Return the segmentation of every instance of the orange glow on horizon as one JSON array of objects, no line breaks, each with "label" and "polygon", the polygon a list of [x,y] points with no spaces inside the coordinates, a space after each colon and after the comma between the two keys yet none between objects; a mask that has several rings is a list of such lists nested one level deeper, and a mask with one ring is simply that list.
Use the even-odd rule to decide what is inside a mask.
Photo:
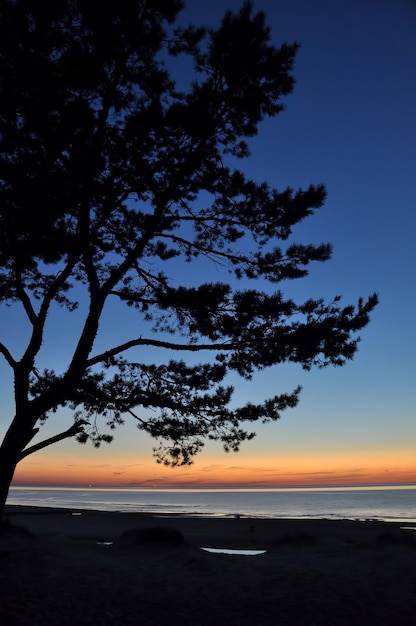
[{"label": "orange glow on horizon", "polygon": [[15,474],[13,485],[50,486],[128,487],[213,488],[316,486],[378,484],[409,483],[416,482],[416,462],[412,455],[391,454],[386,461],[386,454],[361,455],[341,455],[303,459],[289,457],[281,459],[258,457],[249,459],[238,456],[224,456],[207,459],[198,458],[193,466],[172,468],[157,464],[152,458],[137,463],[137,458],[115,458],[102,462],[93,456],[83,459],[59,456],[29,457],[19,464]]}]

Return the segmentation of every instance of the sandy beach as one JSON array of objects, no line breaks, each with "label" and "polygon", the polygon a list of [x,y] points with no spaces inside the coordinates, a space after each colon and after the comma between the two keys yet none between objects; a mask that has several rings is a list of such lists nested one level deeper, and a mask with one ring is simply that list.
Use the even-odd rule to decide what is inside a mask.
[{"label": "sandy beach", "polygon": [[[0,534],[0,624],[24,624],[165,625],[281,625],[377,625],[414,626],[416,619],[416,531],[404,528],[402,523],[314,520],[185,517],[170,515],[162,517],[140,514],[9,506],[7,510],[8,522]],[[255,556],[211,553],[201,547],[265,551]]]}]

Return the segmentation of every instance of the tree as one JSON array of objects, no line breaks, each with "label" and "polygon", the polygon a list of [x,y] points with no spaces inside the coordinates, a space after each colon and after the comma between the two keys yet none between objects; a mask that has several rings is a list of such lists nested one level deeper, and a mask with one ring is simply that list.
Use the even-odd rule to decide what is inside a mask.
[{"label": "tree", "polygon": [[[4,504],[17,463],[29,454],[70,436],[97,445],[112,438],[95,427],[95,415],[101,415],[110,430],[128,416],[161,444],[154,452],[159,461],[174,465],[189,464],[207,439],[221,441],[226,450],[237,450],[241,442],[252,437],[250,422],[277,420],[284,408],[296,406],[300,389],[267,399],[261,404],[230,408],[231,388],[226,379],[231,370],[248,379],[255,370],[286,362],[298,363],[304,368],[342,365],[356,353],[359,331],[367,324],[378,299],[375,294],[353,306],[340,307],[338,296],[330,303],[321,298],[299,303],[285,297],[276,284],[307,276],[309,263],[329,260],[331,245],[297,244],[291,238],[293,227],[324,204],[325,186],[281,190],[249,179],[235,165],[250,154],[247,139],[254,136],[262,119],[280,113],[283,99],[293,88],[292,68],[298,45],[272,46],[264,14],[247,3],[237,13],[227,12],[217,30],[176,25],[182,0],[138,0],[101,3],[99,12],[92,0],[3,0],[0,29],[1,89],[0,135],[1,149],[0,294],[2,303],[23,308],[31,333],[22,357],[16,357],[4,338],[0,351],[14,375],[15,411],[0,449],[0,507]],[[38,359],[52,306],[72,311],[88,301],[80,335],[63,371],[39,370]],[[95,341],[103,312],[113,298],[136,310],[138,333],[127,342],[111,345],[104,351],[97,350]],[[228,282],[205,282],[196,286],[165,270],[181,261],[191,264],[200,257],[229,273]],[[35,444],[31,441],[44,421],[65,406],[74,411],[74,424],[56,436]],[[148,364],[140,355],[150,345],[165,355],[158,364]],[[192,60],[191,80],[184,84],[185,59]],[[205,354],[205,362],[185,361],[186,355]]]}]

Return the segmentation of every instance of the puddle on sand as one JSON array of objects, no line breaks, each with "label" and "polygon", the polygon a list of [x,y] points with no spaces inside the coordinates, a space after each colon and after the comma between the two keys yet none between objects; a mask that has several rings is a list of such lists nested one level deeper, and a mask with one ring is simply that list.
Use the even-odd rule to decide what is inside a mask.
[{"label": "puddle on sand", "polygon": [[[240,555],[247,556],[254,556],[264,554],[267,550],[249,550],[237,549],[215,548],[211,548],[201,547],[202,550],[212,553],[217,554]],[[95,545],[104,546],[111,546],[115,542],[109,541],[97,541]]]},{"label": "puddle on sand", "polygon": [[215,548],[210,548],[202,547],[201,549],[208,552],[218,554],[241,555],[250,556],[254,556],[264,554],[267,550],[249,550],[237,549]]}]

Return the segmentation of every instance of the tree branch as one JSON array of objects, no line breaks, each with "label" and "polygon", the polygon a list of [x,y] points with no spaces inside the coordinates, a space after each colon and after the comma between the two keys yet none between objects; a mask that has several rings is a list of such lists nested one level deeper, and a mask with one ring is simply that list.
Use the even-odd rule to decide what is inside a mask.
[{"label": "tree branch", "polygon": [[15,268],[16,286],[16,290],[19,297],[29,320],[33,327],[37,324],[38,317],[33,307],[30,299],[23,286],[23,283],[21,273],[18,269]]},{"label": "tree branch", "polygon": [[146,421],[141,418],[134,413],[131,409],[128,409],[127,412],[134,418],[142,424],[145,425],[146,423]]},{"label": "tree branch", "polygon": [[35,315],[35,320],[33,323],[33,329],[31,337],[21,362],[31,365],[42,344],[43,338],[44,325],[47,317],[50,306],[54,298],[71,273],[76,263],[75,258],[71,258],[67,263],[63,270],[58,273],[44,295],[39,311],[38,315]]},{"label": "tree branch", "polygon": [[3,355],[10,367],[14,369],[16,367],[17,363],[13,357],[12,356],[10,352],[4,344],[0,342],[0,353],[3,354]]},{"label": "tree branch", "polygon": [[22,451],[19,458],[19,461],[33,453],[38,451],[53,444],[62,440],[66,438],[72,437],[76,435],[83,430],[83,426],[88,423],[83,420],[78,420],[67,430],[55,436],[49,438]]},{"label": "tree branch", "polygon": [[247,256],[232,254],[228,252],[200,245],[195,242],[192,242],[181,237],[170,233],[161,232],[155,234],[161,238],[168,239],[176,243],[195,250],[200,254],[219,264],[225,259],[228,261],[236,263],[251,263]]},{"label": "tree branch", "polygon": [[131,348],[138,346],[151,346],[163,348],[171,350],[196,352],[206,350],[222,350],[234,348],[233,344],[227,342],[214,344],[200,344],[196,345],[190,344],[177,344],[169,342],[150,339],[145,339],[139,338],[127,342],[89,359],[86,363],[86,367],[90,367],[106,360]]}]

